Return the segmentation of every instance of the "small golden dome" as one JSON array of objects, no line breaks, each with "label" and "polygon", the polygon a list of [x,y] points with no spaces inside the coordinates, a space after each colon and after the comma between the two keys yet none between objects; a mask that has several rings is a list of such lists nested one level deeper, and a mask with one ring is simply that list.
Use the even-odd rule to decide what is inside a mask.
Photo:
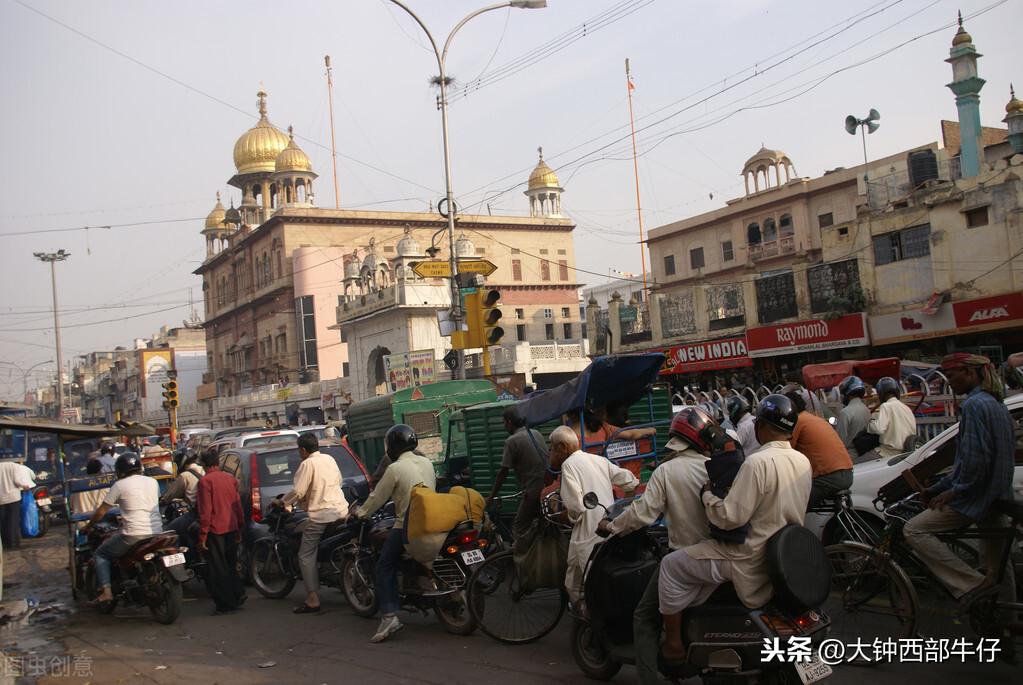
[{"label": "small golden dome", "polygon": [[204,231],[217,230],[223,230],[225,227],[223,222],[226,216],[226,211],[221,202],[220,193],[217,191],[217,200],[215,206],[206,217],[204,227]]},{"label": "small golden dome", "polygon": [[537,165],[529,176],[528,183],[528,189],[533,190],[545,188],[560,188],[560,183],[556,174],[545,162],[542,155],[542,148],[538,148],[539,156],[539,160]]},{"label": "small golden dome", "polygon": [[1007,114],[1011,114],[1019,112],[1023,112],[1023,101],[1022,101],[1016,97],[1013,86],[1010,84],[1010,92],[1011,100],[1006,104],[1005,109]]},{"label": "small golden dome", "polygon": [[275,163],[275,172],[299,171],[308,172],[312,171],[310,160],[304,152],[295,144],[293,131],[293,127],[289,126],[288,130],[289,140],[287,147],[277,156]]},{"label": "small golden dome", "polygon": [[256,125],[243,134],[236,142],[233,153],[235,166],[239,174],[270,172],[274,172],[277,156],[289,145],[288,137],[269,122],[266,115],[266,93],[262,90],[258,92],[260,118]]},{"label": "small golden dome", "polygon": [[957,32],[954,37],[952,42],[952,46],[955,47],[960,45],[972,43],[972,37],[966,31],[964,27],[961,12],[959,12],[958,21],[959,26]]}]

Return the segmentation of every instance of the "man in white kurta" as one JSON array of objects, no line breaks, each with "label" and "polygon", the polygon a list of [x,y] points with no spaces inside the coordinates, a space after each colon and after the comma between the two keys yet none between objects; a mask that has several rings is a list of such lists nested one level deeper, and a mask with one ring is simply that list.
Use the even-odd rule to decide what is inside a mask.
[{"label": "man in white kurta", "polygon": [[883,402],[873,414],[867,426],[867,431],[879,436],[879,443],[876,452],[882,458],[888,459],[906,451],[905,446],[906,441],[917,433],[916,419],[913,411],[896,396],[891,396]]},{"label": "man in white kurta", "polygon": [[550,460],[552,467],[561,469],[561,500],[573,527],[568,552],[568,565],[565,582],[566,589],[572,602],[577,602],[581,594],[586,565],[591,551],[600,538],[597,534],[598,525],[605,515],[604,508],[586,509],[583,503],[584,495],[593,491],[602,505],[609,508],[614,502],[613,486],[617,485],[630,493],[638,484],[638,479],[629,471],[615,465],[605,458],[578,450],[578,439],[570,428],[560,427],[550,435]]},{"label": "man in white kurta", "polygon": [[[660,610],[665,620],[664,657],[670,660],[683,659],[686,653],[681,640],[681,613],[685,608],[703,603],[719,585],[731,579],[738,596],[746,606],[753,608],[765,605],[773,594],[764,557],[768,540],[779,530],[789,524],[802,524],[810,493],[812,472],[808,459],[789,445],[785,428],[757,419],[757,439],[763,444],[760,449],[745,459],[727,496],[723,499],[715,497],[705,485],[701,495],[710,522],[724,529],[731,529],[750,523],[751,527],[745,543],[737,544],[707,540],[667,555],[662,561],[659,579]],[[794,428],[795,413],[791,422]]]}]

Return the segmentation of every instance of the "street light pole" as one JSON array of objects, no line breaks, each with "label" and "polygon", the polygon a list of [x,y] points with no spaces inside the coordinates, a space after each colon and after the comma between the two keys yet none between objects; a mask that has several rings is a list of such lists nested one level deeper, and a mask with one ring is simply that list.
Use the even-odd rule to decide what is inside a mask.
[{"label": "street light pole", "polygon": [[34,369],[46,364],[52,363],[52,360],[47,360],[35,364],[26,370],[11,362],[0,361],[0,364],[8,365],[19,371],[23,377],[23,386],[22,401],[24,401],[24,397],[27,396],[27,391],[28,377]]},{"label": "street light pole", "polygon": [[61,344],[55,266],[56,262],[65,260],[72,255],[62,249],[54,253],[34,253],[35,257],[44,262],[49,262],[51,269],[51,280],[55,335],[58,395],[57,421],[61,421],[63,417],[64,399],[63,362]]},{"label": "street light pole", "polygon": [[[457,261],[455,251],[455,218],[457,209],[453,197],[447,108],[448,104],[446,93],[448,82],[446,71],[446,59],[452,39],[463,26],[475,17],[487,12],[508,7],[523,9],[538,9],[546,7],[546,0],[512,0],[484,7],[472,12],[456,24],[445,41],[443,50],[439,50],[435,39],[423,21],[405,4],[399,0],[389,0],[410,15],[426,34],[436,57],[439,73],[438,83],[440,91],[438,106],[441,112],[445,185],[445,210],[447,221],[449,248],[449,265],[451,276],[451,320],[455,326],[455,330],[459,330],[459,323],[465,318],[461,308],[460,291],[457,278]],[[458,366],[454,374],[457,379],[465,379],[464,354],[463,350],[458,350]]]}]

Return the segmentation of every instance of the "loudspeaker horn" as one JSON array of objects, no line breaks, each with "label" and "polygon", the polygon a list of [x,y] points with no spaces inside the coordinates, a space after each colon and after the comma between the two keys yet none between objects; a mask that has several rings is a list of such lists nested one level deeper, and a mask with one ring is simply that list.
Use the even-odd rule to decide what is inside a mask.
[{"label": "loudspeaker horn", "polygon": [[858,119],[854,115],[850,115],[846,117],[844,126],[846,131],[851,135],[855,135],[857,127],[859,123]]}]

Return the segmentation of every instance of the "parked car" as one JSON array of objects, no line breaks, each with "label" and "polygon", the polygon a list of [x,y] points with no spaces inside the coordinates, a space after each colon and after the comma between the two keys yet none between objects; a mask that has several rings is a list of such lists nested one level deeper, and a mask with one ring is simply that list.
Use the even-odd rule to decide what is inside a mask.
[{"label": "parked car", "polygon": [[265,431],[251,431],[220,438],[210,443],[206,448],[215,450],[220,455],[225,449],[234,448],[253,448],[270,445],[293,444],[297,441],[298,433],[292,430],[267,430]]},{"label": "parked car", "polygon": [[293,429],[300,434],[309,433],[313,433],[321,441],[330,439],[326,433],[327,425],[309,425],[307,426],[298,426]]}]

